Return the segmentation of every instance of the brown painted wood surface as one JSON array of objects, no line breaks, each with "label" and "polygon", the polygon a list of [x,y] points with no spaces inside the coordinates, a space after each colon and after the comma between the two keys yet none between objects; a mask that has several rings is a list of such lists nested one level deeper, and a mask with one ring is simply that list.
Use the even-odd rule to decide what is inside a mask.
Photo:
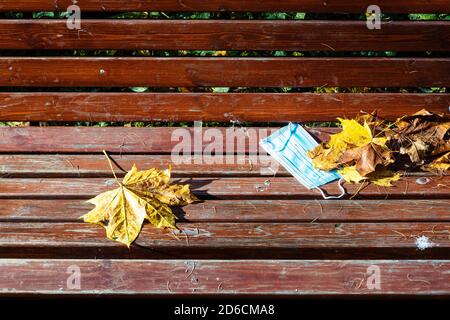
[{"label": "brown painted wood surface", "polygon": [[[211,223],[216,222],[309,222],[313,223],[326,222],[416,222],[443,222],[450,221],[450,201],[441,199],[433,200],[359,200],[339,200],[335,201],[321,200],[255,200],[208,200],[179,208],[172,208],[180,221]],[[45,200],[23,199],[0,199],[0,222],[77,222],[82,214],[91,210],[94,206],[79,200],[63,200],[53,199]]]},{"label": "brown painted wood surface", "polygon": [[290,87],[333,86],[350,87],[354,86],[381,87],[440,87],[450,86],[450,59],[446,58],[267,58],[72,58],[61,57],[55,58],[36,57],[32,58],[0,57],[0,86],[53,87],[107,87],[140,86],[171,87],[175,86],[188,87],[206,86],[233,87]]},{"label": "brown painted wood surface", "polygon": [[[267,155],[243,155],[239,157],[239,163],[235,162],[238,158],[234,155],[223,155],[223,163],[212,163],[216,160],[215,156],[194,155],[186,157],[186,162],[178,164],[174,163],[171,155],[124,155],[111,155],[118,167],[116,166],[117,176],[124,176],[125,172],[131,169],[134,163],[140,169],[146,169],[155,167],[162,169],[171,167],[173,177],[211,176],[215,177],[224,176],[258,176],[262,175],[273,176],[274,172],[266,168],[273,160]],[[0,177],[21,177],[25,178],[36,177],[111,177],[111,170],[103,155],[81,154],[57,154],[0,154]],[[281,176],[289,175],[285,169],[280,167],[276,175]]]},{"label": "brown painted wood surface", "polygon": [[[163,295],[177,294],[346,295],[450,295],[450,206],[449,177],[410,173],[391,188],[345,184],[347,195],[343,200],[325,201],[316,190],[306,190],[284,170],[268,175],[269,157],[254,145],[277,128],[241,128],[241,122],[331,121],[337,116],[353,117],[358,111],[380,109],[380,116],[390,119],[425,108],[435,112],[448,112],[449,94],[291,94],[133,93],[0,92],[0,121],[217,121],[234,123],[235,128],[124,128],[42,127],[0,128],[0,295],[85,294],[120,294]],[[188,87],[211,86],[244,87],[450,87],[450,58],[423,58],[222,58],[6,57],[0,57],[0,87],[56,87]],[[364,21],[146,20],[84,20],[82,32],[67,30],[64,20],[0,20],[0,48],[5,49],[161,49],[371,51],[449,51],[449,26],[448,22],[386,21],[382,30],[368,31]],[[135,162],[142,168],[167,166],[176,160],[169,155],[184,137],[198,142],[183,150],[195,155],[187,163],[173,165],[174,181],[190,184],[193,192],[204,201],[173,210],[179,218],[178,230],[160,230],[146,224],[131,249],[106,238],[103,227],[82,223],[79,217],[91,209],[83,200],[117,186],[101,152],[106,149],[125,171]],[[366,2],[276,1],[194,0],[127,1],[85,0],[81,11],[227,11],[278,11],[353,12],[364,13]],[[450,8],[447,1],[435,0],[425,2],[399,0],[378,2],[384,13],[428,10],[444,12]],[[6,0],[0,4],[0,10],[39,11],[65,10],[68,1]],[[199,139],[207,130],[215,130],[228,154],[222,159],[199,156],[212,141],[208,138]],[[68,263],[81,267],[83,288],[76,292],[65,290]],[[376,293],[365,286],[367,268],[374,264],[381,269],[382,289]],[[318,140],[326,140],[337,128],[310,129]],[[420,251],[415,241],[422,236],[429,238],[431,246]],[[336,182],[323,187],[328,194],[340,194]],[[225,139],[225,133],[236,135],[233,139]]]},{"label": "brown painted wood surface", "polygon": [[[292,177],[277,177],[273,178],[267,177],[211,177],[197,178],[187,178],[173,179],[177,183],[190,184],[194,193],[202,199],[281,199],[322,198],[318,190],[308,190]],[[84,199],[92,197],[100,193],[118,187],[113,177],[109,179],[99,178],[31,178],[27,179],[17,178],[2,178],[0,182],[0,198],[49,198],[72,199]],[[449,198],[450,176],[431,176],[426,178],[428,182],[423,185],[417,176],[403,177],[403,178],[395,183],[395,187],[380,187],[372,184],[360,190],[357,198],[404,199],[415,198]],[[347,196],[350,197],[360,189],[360,184],[344,184]],[[324,190],[333,195],[338,195],[342,192],[338,189],[338,182],[324,186]]]},{"label": "brown painted wood surface", "polygon": [[[198,154],[211,143],[211,139],[204,136],[208,127],[199,128],[154,127],[138,128],[116,127],[18,127],[14,128],[0,127],[0,153],[100,153],[104,150],[122,155],[127,153],[164,154],[171,154],[176,146],[182,144],[186,153],[192,152]],[[262,149],[257,147],[258,140],[264,138],[277,129],[272,127],[241,127],[237,123],[235,127],[225,128],[214,128],[217,135],[221,134],[223,138],[224,153],[232,153],[266,154]],[[330,133],[335,133],[337,128],[315,128],[307,130],[320,141],[326,140]],[[196,147],[193,142],[195,139],[202,149]],[[189,136],[193,146],[188,147]],[[199,141],[203,135],[203,144]]]},{"label": "brown painted wood surface", "polygon": [[[192,155],[186,157],[184,163],[175,163],[171,155],[156,155],[125,154],[121,155],[111,155],[116,165],[116,175],[120,177],[124,176],[125,172],[131,169],[134,163],[140,169],[146,169],[154,167],[161,169],[172,167],[172,177],[230,177],[265,176],[269,177],[278,176],[291,176],[282,166],[277,166],[275,160],[266,155],[224,155],[221,163],[213,163],[217,159],[214,155],[210,156]],[[104,155],[80,154],[0,154],[0,177],[16,178],[83,177],[111,177],[112,173]],[[406,175],[429,176],[434,174],[423,172],[410,172]]]},{"label": "brown painted wood surface", "polygon": [[450,94],[369,93],[345,94],[329,94],[303,93],[299,94],[243,93],[222,94],[218,93],[145,93],[141,94],[129,93],[0,93],[0,120],[7,121],[170,121],[223,121],[238,120],[243,122],[258,121],[282,122],[293,121],[335,121],[337,117],[354,117],[362,110],[369,111],[378,110],[380,117],[392,120],[404,115],[413,113],[423,108],[436,113],[446,113],[450,104]]},{"label": "brown painted wood surface", "polygon": [[[178,223],[179,230],[172,231],[157,229],[148,225],[144,226],[139,237],[130,249],[120,243],[106,239],[104,227],[84,223],[46,223],[42,222],[28,223],[11,223],[1,222],[0,227],[0,255],[5,258],[63,258],[67,257],[80,258],[128,258],[150,258],[154,257],[187,258],[262,258],[293,258],[297,259],[350,257],[373,258],[423,258],[439,257],[443,259],[450,258],[450,222],[445,222],[331,223],[206,223]],[[424,250],[418,250],[416,243],[417,237],[426,236],[432,245]]]},{"label": "brown painted wood surface", "polygon": [[[107,294],[176,295],[183,294],[240,295],[375,295],[450,295],[450,262],[446,260],[403,261],[389,260],[343,260],[329,261],[312,260],[306,261],[284,260],[275,261],[267,260],[243,260],[227,261],[205,260],[149,260],[145,261],[127,260],[51,260],[8,259],[0,261],[0,293],[15,296],[25,294],[35,295],[40,294],[86,295]],[[81,274],[80,289],[67,286],[68,270],[79,270]],[[379,289],[369,285],[368,279],[373,273],[374,268],[379,271],[381,283]]]},{"label": "brown painted wood surface", "polygon": [[0,48],[5,49],[129,49],[139,50],[143,49],[162,50],[271,50],[306,51],[418,51],[448,51],[450,47],[450,26],[449,22],[393,21],[383,24],[383,28],[374,31],[367,28],[366,21],[297,21],[205,20],[99,20],[82,19],[82,31],[67,29],[66,20],[40,20],[0,20]]},{"label": "brown painted wood surface", "polygon": [[[180,11],[235,11],[266,12],[271,11],[282,12],[286,11],[299,12],[345,12],[364,13],[373,2],[368,0],[357,1],[349,0],[329,1],[305,0],[285,0],[281,1],[271,0],[191,0],[125,0],[121,1],[115,0],[83,0],[81,7],[83,11],[119,12],[124,11],[171,11],[175,12]],[[450,8],[448,1],[444,0],[430,0],[426,1],[418,0],[378,0],[377,5],[381,7],[384,12],[403,13],[419,12],[430,13],[441,13],[449,12]],[[74,3],[70,0],[3,0],[0,4],[0,11],[66,11],[67,7]]]}]

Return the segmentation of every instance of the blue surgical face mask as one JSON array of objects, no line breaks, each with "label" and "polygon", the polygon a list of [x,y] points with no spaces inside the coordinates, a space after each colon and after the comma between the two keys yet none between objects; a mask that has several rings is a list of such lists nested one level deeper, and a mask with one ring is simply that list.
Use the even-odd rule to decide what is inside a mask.
[{"label": "blue surgical face mask", "polygon": [[325,171],[314,168],[312,161],[307,155],[307,152],[315,148],[318,144],[308,132],[299,124],[290,123],[288,126],[282,128],[260,142],[261,146],[295,177],[299,182],[309,189],[313,189],[330,182],[342,178],[337,171]]}]

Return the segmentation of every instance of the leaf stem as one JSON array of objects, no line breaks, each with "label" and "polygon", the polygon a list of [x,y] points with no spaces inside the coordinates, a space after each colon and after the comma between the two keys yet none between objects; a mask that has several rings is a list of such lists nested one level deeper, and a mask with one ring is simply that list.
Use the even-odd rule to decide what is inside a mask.
[{"label": "leaf stem", "polygon": [[103,153],[108,161],[110,167],[115,179],[119,186],[123,186],[122,185],[119,181],[116,175],[113,167],[112,162],[110,157],[104,149],[103,152]]}]

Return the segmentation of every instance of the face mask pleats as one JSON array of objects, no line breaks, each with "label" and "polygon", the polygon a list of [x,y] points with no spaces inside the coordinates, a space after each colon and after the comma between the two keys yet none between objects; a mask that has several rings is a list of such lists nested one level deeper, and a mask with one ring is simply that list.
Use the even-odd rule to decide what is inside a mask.
[{"label": "face mask pleats", "polygon": [[309,189],[313,189],[330,182],[342,178],[336,171],[328,172],[314,168],[312,161],[307,155],[307,152],[313,149],[318,144],[310,134],[299,124],[290,123],[288,126],[282,128],[267,138],[260,142],[262,147],[282,165],[302,184]]}]

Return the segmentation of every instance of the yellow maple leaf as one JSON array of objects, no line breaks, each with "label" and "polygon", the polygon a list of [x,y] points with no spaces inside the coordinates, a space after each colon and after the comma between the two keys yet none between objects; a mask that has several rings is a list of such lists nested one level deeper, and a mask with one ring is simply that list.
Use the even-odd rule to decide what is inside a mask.
[{"label": "yellow maple leaf", "polygon": [[[336,138],[343,141],[348,145],[352,145],[356,147],[361,147],[366,145],[370,143],[374,143],[382,147],[386,147],[387,138],[383,137],[374,137],[371,129],[367,121],[363,121],[363,125],[356,120],[352,119],[345,119],[337,118],[341,123],[342,127],[342,131],[340,133],[336,134]],[[361,119],[366,119],[365,117]]]},{"label": "yellow maple leaf", "polygon": [[376,171],[371,173],[366,176],[362,176],[357,170],[356,166],[346,166],[338,171],[346,182],[353,183],[359,183],[365,181],[372,183],[376,185],[385,187],[389,187],[393,186],[392,182],[398,181],[401,177],[400,173],[393,172],[382,167],[378,167]]},{"label": "yellow maple leaf", "polygon": [[336,134],[331,135],[329,141],[321,144],[307,154],[311,158],[315,168],[327,171],[338,168],[344,164],[351,165],[354,161],[357,164],[356,169],[363,176],[373,171],[377,164],[383,163],[385,164],[391,162],[390,152],[386,146],[387,138],[383,137],[374,136],[371,127],[367,121],[374,117],[365,116],[358,119],[344,119],[338,118],[342,126],[342,131]]},{"label": "yellow maple leaf", "polygon": [[369,127],[365,121],[363,125],[353,119],[344,119],[338,118],[342,126],[342,131],[336,135],[342,135],[338,138],[347,144],[359,147],[366,145],[372,141],[372,133]]},{"label": "yellow maple leaf", "polygon": [[375,184],[376,185],[385,187],[389,187],[393,186],[392,183],[393,182],[400,180],[401,176],[401,174],[397,172],[394,172],[383,167],[381,167],[381,168],[372,173],[367,176],[368,177],[370,182]]},{"label": "yellow maple leaf", "polygon": [[343,177],[346,182],[353,183],[359,183],[365,180],[367,180],[367,177],[365,177],[361,176],[359,172],[356,170],[356,166],[347,166],[343,168],[338,170],[338,173]]},{"label": "yellow maple leaf", "polygon": [[[190,193],[189,185],[184,185],[170,184],[170,169],[164,170],[152,169],[143,171],[139,171],[134,164],[133,167],[125,176],[120,183],[114,173],[114,176],[119,186],[117,189],[104,192],[92,199],[88,200],[88,203],[94,204],[95,208],[81,217],[85,222],[99,224],[105,227],[107,238],[126,244],[129,247],[135,240],[138,236],[145,220],[147,220],[153,225],[158,228],[176,228],[175,223],[176,217],[169,206],[184,205],[197,201],[197,198]],[[108,160],[112,170],[112,165],[110,160],[105,151]]]}]

